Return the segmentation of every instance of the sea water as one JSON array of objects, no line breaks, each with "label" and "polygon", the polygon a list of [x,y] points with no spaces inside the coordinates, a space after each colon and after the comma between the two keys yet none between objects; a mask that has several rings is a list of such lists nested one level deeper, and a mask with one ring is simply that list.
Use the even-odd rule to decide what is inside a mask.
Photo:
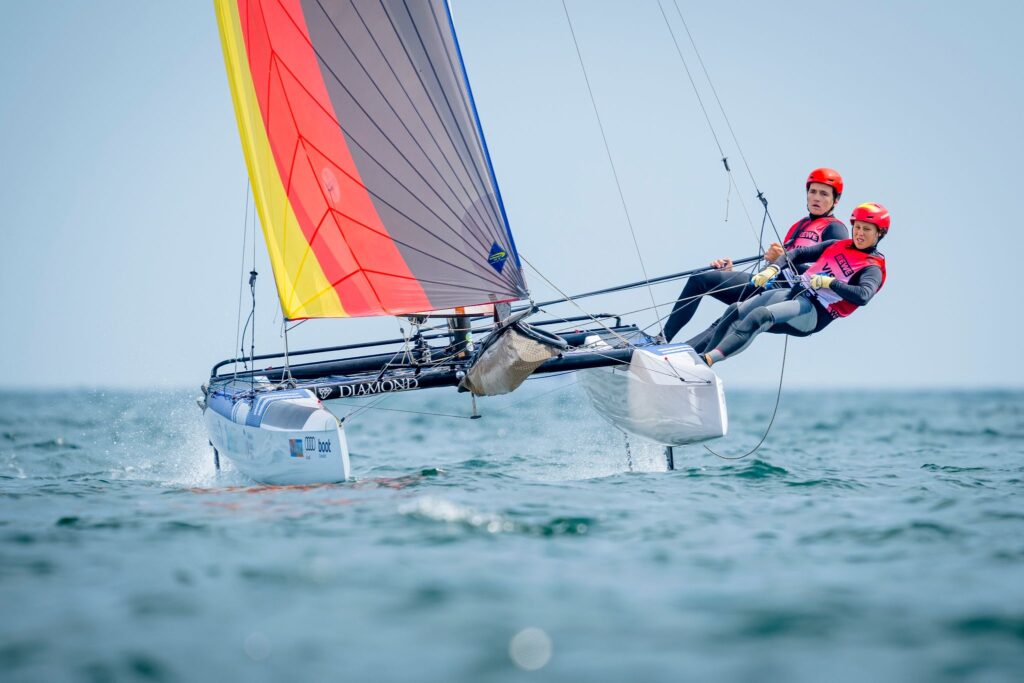
[{"label": "sea water", "polygon": [[266,487],[251,483],[227,464],[216,473],[193,392],[146,393],[83,391],[0,394],[0,675],[3,681],[249,680],[358,681],[912,681],[1020,681],[1024,675],[1024,392],[949,391],[823,394],[784,390],[778,416],[762,448],[735,461],[758,442],[771,417],[775,393],[730,391],[731,433],[710,446],[677,448],[671,473],[660,448],[624,437],[594,414],[570,377],[531,382],[512,396],[478,401],[482,419],[470,419],[469,397],[442,390],[390,397],[374,406],[335,405],[338,414],[353,413],[347,430],[356,482],[312,487]]}]

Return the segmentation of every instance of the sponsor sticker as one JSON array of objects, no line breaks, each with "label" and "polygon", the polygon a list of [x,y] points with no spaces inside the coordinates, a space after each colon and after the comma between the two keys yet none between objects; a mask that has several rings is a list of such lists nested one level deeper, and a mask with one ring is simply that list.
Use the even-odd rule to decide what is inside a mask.
[{"label": "sponsor sticker", "polygon": [[508,255],[505,249],[496,242],[493,243],[488,256],[488,263],[499,273],[501,273],[507,260]]}]

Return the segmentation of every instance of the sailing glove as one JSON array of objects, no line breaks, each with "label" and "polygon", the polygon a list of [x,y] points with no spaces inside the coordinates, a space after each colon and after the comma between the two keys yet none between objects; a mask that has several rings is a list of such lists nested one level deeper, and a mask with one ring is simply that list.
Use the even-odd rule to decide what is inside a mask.
[{"label": "sailing glove", "polygon": [[811,276],[809,284],[814,290],[821,289],[827,289],[831,287],[831,284],[836,278],[825,275],[819,275]]},{"label": "sailing glove", "polygon": [[770,280],[777,276],[780,271],[778,267],[773,265],[770,265],[752,277],[751,282],[757,287],[762,287]]}]

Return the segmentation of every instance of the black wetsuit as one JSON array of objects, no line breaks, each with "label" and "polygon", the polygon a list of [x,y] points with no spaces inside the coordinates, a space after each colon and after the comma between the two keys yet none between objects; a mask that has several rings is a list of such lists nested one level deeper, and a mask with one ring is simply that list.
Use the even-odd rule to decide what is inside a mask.
[{"label": "black wetsuit", "polygon": [[[664,336],[667,341],[671,341],[675,336],[693,317],[703,296],[709,295],[726,304],[733,304],[747,299],[758,291],[750,282],[750,274],[740,271],[713,270],[689,278],[680,295],[664,327]],[[822,243],[850,237],[846,228],[841,221],[835,220],[822,233]],[[782,245],[789,251],[793,249],[793,245],[800,233],[801,223],[812,221],[821,217],[811,215],[801,221],[791,230],[794,237]],[[695,349],[707,340],[707,336],[702,334],[688,341]]]}]

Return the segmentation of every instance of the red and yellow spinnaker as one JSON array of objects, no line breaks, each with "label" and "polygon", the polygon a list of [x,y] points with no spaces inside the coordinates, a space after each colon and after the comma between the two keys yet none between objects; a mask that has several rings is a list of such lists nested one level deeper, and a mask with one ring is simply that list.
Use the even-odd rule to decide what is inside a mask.
[{"label": "red and yellow spinnaker", "polygon": [[527,291],[463,67],[447,4],[442,0],[215,0],[226,65],[245,156],[284,314],[287,319],[405,314],[521,299]]}]

